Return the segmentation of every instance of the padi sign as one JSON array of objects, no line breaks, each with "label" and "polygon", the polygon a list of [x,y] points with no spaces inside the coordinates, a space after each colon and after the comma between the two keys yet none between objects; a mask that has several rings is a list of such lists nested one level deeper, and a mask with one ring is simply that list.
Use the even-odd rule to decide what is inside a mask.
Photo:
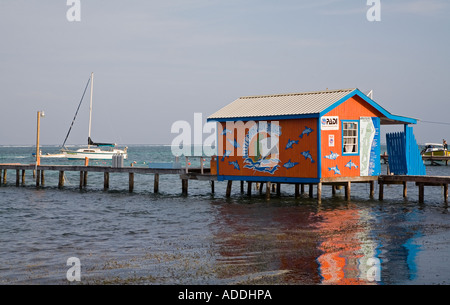
[{"label": "padi sign", "polygon": [[321,130],[339,130],[339,117],[337,116],[324,116],[320,118],[321,122]]}]

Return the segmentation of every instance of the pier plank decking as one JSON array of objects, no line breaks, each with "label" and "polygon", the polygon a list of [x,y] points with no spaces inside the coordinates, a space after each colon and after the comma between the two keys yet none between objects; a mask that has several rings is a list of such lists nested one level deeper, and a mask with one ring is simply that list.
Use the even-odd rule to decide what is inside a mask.
[{"label": "pier plank decking", "polygon": [[[159,190],[159,176],[164,174],[179,175],[181,182],[183,196],[188,194],[188,180],[211,181],[211,193],[214,193],[214,182],[217,181],[217,176],[211,174],[209,168],[164,168],[126,167],[91,166],[73,165],[42,165],[9,163],[7,164],[0,164],[0,184],[7,184],[8,171],[16,171],[16,186],[25,185],[25,171],[32,171],[36,186],[40,187],[45,185],[45,171],[59,171],[58,188],[64,188],[64,172],[80,172],[80,188],[86,187],[88,174],[90,172],[97,172],[104,173],[104,189],[109,189],[109,178],[111,173],[128,173],[128,179],[129,191],[133,193],[135,174],[154,174],[154,183],[153,190],[156,194]],[[450,176],[423,176],[401,175],[379,175],[381,176],[355,177],[345,177],[321,178],[319,183],[287,183],[290,184],[295,184],[295,198],[299,198],[300,193],[304,195],[305,189],[305,185],[309,185],[309,197],[313,199],[313,186],[316,185],[316,192],[318,203],[321,199],[324,185],[332,186],[332,194],[334,195],[337,188],[344,187],[346,200],[350,200],[351,196],[351,183],[366,183],[370,185],[370,197],[373,198],[375,191],[375,181],[379,186],[379,200],[384,200],[384,185],[398,184],[403,185],[403,197],[407,197],[407,182],[413,182],[418,187],[419,193],[419,202],[423,204],[425,196],[425,186],[441,186],[444,190],[444,202],[448,203],[448,184],[450,184]],[[260,193],[263,193],[265,183],[265,198],[270,200],[271,192],[275,192],[278,196],[280,195],[281,183],[247,181],[247,195],[252,196],[252,183],[255,183],[259,188]],[[230,197],[232,189],[232,180],[227,180],[226,197]],[[240,181],[240,193],[244,195],[244,181]]]}]

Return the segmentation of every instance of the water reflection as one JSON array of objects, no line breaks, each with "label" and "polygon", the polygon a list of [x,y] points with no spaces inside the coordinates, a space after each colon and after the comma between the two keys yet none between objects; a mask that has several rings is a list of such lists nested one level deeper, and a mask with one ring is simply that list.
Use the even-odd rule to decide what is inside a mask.
[{"label": "water reflection", "polygon": [[275,204],[225,204],[220,207],[216,221],[212,224],[217,250],[217,276],[229,283],[264,284],[377,284],[407,282],[414,279],[417,269],[415,261],[419,249],[414,240],[422,234],[415,227],[407,224],[420,222],[420,214],[411,211],[405,212],[401,207],[382,210],[379,206],[362,204],[328,205],[307,204],[286,206]]}]

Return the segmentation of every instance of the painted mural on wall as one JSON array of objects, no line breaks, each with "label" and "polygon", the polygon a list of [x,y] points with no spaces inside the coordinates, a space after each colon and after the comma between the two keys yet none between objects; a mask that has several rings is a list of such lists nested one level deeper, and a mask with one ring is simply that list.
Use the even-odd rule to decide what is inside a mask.
[{"label": "painted mural on wall", "polygon": [[301,177],[305,174],[310,177],[317,177],[317,133],[313,127],[317,125],[313,119],[308,120],[296,120],[269,122],[262,121],[251,124],[247,123],[243,123],[238,126],[245,126],[245,133],[232,125],[229,128],[226,123],[221,123],[219,132],[222,142],[222,146],[219,142],[219,150],[223,152],[223,155],[219,157],[219,175],[255,176]]}]

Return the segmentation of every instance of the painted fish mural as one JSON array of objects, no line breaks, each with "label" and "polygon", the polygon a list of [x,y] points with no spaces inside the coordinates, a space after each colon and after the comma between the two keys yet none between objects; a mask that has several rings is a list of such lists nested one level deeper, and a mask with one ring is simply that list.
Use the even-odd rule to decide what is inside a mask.
[{"label": "painted fish mural", "polygon": [[225,157],[229,157],[231,153],[231,150],[225,150],[225,152],[223,156],[222,157],[221,161],[223,162],[225,158]]},{"label": "painted fish mural", "polygon": [[314,131],[314,130],[306,126],[305,127],[305,128],[301,134],[300,133],[299,137],[302,138],[304,137],[302,136],[306,134],[308,137],[310,133]]},{"label": "painted fish mural", "polygon": [[330,171],[334,171],[335,176],[336,175],[340,175],[341,174],[339,169],[338,168],[337,164],[335,167],[329,167],[328,170]]},{"label": "painted fish mural", "polygon": [[324,158],[332,160],[336,160],[339,156],[339,154],[335,153],[334,153],[331,151],[330,150],[331,154],[324,156]]},{"label": "painted fish mural", "polygon": [[289,169],[293,167],[299,163],[297,162],[291,162],[291,159],[289,159],[289,161],[283,164],[283,168],[284,167],[287,169]]},{"label": "painted fish mural", "polygon": [[256,161],[252,161],[254,160],[248,156],[243,162],[245,163],[244,168],[251,169],[255,171],[261,172],[265,172],[270,174],[274,174],[275,171],[278,170],[279,166],[280,165],[276,164],[273,166],[266,166],[271,162],[275,162],[277,163],[281,161],[277,159],[270,159],[264,160],[266,159],[262,158]]},{"label": "painted fish mural", "polygon": [[234,166],[234,169],[240,170],[240,169],[239,165],[237,161],[230,161],[228,162],[229,164]]},{"label": "painted fish mural", "polygon": [[352,169],[353,166],[356,170],[358,167],[358,166],[350,160],[345,166],[346,167],[350,169]]},{"label": "painted fish mural", "polygon": [[221,134],[222,135],[227,135],[225,134],[230,133],[231,135],[232,131],[231,130],[225,129],[224,129]]},{"label": "painted fish mural", "polygon": [[305,157],[305,161],[306,159],[310,159],[312,164],[313,163],[315,162],[312,157],[309,150],[307,151],[301,152],[301,155]]},{"label": "painted fish mural", "polygon": [[295,144],[298,144],[299,141],[297,140],[292,140],[288,139],[288,142],[285,149],[293,148],[294,143]]},{"label": "painted fish mural", "polygon": [[247,164],[248,165],[244,165],[244,169],[245,168],[253,169],[255,171],[268,173],[273,175],[276,170],[278,170],[279,166],[280,165],[276,165],[273,167],[253,167]]},{"label": "painted fish mural", "polygon": [[226,140],[236,148],[240,148],[240,146],[238,142],[237,143],[236,139],[230,140],[232,139],[228,139]]}]

